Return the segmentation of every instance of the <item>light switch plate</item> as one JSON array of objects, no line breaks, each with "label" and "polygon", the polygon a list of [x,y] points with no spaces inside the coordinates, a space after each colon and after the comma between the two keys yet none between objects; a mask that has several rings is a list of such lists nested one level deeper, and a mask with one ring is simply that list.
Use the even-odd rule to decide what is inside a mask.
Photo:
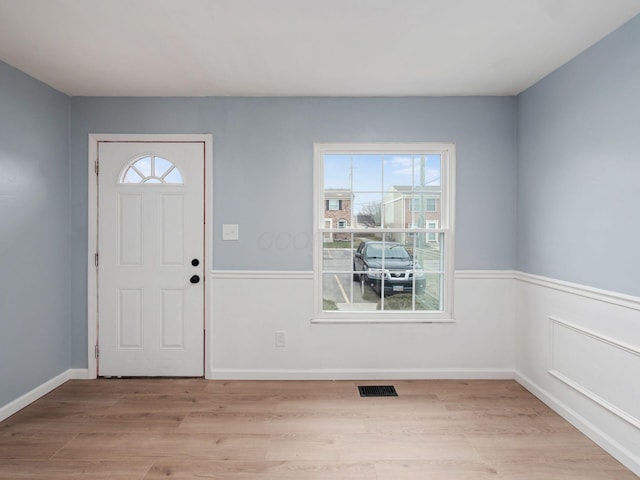
[{"label": "light switch plate", "polygon": [[222,224],[222,241],[232,241],[239,240],[239,224]]}]

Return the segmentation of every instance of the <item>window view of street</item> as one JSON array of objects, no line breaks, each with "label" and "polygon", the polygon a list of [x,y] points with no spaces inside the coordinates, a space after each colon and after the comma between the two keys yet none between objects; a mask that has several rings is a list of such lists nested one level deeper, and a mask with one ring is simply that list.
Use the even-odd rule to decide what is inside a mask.
[{"label": "window view of street", "polygon": [[322,311],[441,311],[443,307],[445,254],[444,250],[446,229],[443,229],[443,200],[441,182],[442,157],[440,153],[409,154],[379,154],[357,153],[353,154],[323,154],[324,185],[322,207],[322,227],[320,231],[322,246]]},{"label": "window view of street", "polygon": [[328,310],[357,311],[384,310],[423,310],[427,311],[440,310],[441,288],[442,275],[441,271],[442,253],[439,242],[428,243],[417,248],[412,241],[408,247],[393,241],[383,242],[380,234],[365,236],[353,234],[353,239],[323,243],[323,309]]}]

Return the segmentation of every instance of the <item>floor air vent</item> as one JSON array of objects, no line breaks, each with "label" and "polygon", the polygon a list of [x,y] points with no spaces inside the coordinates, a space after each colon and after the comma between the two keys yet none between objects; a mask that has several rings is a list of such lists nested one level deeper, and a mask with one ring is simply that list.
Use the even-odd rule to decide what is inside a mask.
[{"label": "floor air vent", "polygon": [[358,386],[359,392],[361,397],[377,397],[398,396],[394,386]]}]

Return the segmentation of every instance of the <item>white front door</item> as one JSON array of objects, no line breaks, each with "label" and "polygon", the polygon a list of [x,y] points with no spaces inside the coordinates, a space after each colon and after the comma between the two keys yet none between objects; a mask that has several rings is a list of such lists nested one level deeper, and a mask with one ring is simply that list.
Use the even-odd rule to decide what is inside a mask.
[{"label": "white front door", "polygon": [[203,376],[204,370],[204,142],[175,143],[98,142],[99,173],[98,178],[98,375],[103,376]]}]

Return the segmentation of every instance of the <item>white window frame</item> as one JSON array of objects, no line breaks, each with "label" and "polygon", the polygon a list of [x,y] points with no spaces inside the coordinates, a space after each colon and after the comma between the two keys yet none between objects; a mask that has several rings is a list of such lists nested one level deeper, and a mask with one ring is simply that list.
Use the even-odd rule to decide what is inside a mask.
[{"label": "white window frame", "polygon": [[[456,168],[454,143],[314,143],[314,210],[313,214],[314,230],[314,313],[311,323],[437,323],[454,321],[454,292],[455,272],[454,257],[455,235],[455,176]],[[438,229],[420,229],[419,232],[434,232],[442,235],[444,252],[443,259],[443,294],[442,311],[393,311],[371,312],[349,312],[323,311],[322,291],[323,239],[327,233],[335,233],[335,229],[324,229],[324,154],[408,154],[412,155],[431,154],[441,154],[441,180],[440,223]],[[358,229],[354,227],[350,229],[356,233]],[[390,229],[379,229],[384,232]]]}]

